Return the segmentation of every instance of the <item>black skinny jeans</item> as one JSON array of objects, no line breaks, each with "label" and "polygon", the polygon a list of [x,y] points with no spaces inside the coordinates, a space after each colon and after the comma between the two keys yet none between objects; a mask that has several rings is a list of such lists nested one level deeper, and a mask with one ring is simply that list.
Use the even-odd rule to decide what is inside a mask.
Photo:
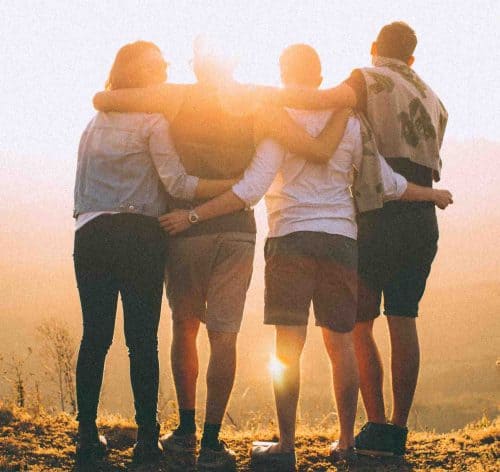
[{"label": "black skinny jeans", "polygon": [[125,336],[130,358],[130,375],[134,397],[137,425],[145,430],[156,429],[159,374],[157,331],[160,317],[166,250],[166,238],[156,219],[140,215],[126,214],[100,216],[81,227],[75,234],[74,257],[75,270],[83,316],[83,334],[78,357],[76,377],[78,409],[78,420],[82,423],[95,422],[103,376],[105,357],[112,342],[115,322],[118,294],[121,294],[123,307]]}]

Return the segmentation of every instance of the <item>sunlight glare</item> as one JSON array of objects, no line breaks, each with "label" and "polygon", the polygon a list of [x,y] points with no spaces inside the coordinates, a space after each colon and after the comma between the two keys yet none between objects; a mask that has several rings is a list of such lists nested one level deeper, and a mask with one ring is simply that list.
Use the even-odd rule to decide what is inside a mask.
[{"label": "sunlight glare", "polygon": [[270,360],[268,366],[269,371],[275,381],[280,381],[282,378],[284,371],[286,367],[273,353],[270,357]]}]

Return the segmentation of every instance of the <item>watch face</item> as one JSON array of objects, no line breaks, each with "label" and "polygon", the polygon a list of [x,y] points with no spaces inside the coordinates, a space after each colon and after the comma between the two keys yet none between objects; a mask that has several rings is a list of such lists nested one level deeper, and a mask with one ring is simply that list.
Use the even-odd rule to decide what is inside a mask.
[{"label": "watch face", "polygon": [[197,223],[199,220],[199,218],[197,214],[193,211],[194,212],[190,212],[188,216],[189,222],[193,224]]}]

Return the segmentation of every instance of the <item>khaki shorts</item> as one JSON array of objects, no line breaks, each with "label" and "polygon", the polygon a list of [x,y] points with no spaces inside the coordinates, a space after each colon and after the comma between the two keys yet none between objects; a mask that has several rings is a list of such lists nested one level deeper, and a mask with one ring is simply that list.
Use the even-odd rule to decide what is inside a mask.
[{"label": "khaki shorts", "polygon": [[166,277],[167,295],[172,312],[173,320],[180,321],[195,317],[206,323],[208,330],[235,333],[240,329],[245,301],[252,274],[255,248],[255,234],[240,232],[227,232],[195,236],[169,238]]}]

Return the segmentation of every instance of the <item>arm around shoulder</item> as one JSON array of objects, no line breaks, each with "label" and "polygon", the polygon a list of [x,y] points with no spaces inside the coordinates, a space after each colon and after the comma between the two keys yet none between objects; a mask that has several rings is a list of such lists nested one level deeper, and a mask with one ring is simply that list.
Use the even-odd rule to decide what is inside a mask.
[{"label": "arm around shoulder", "polygon": [[174,118],[184,99],[186,86],[181,84],[162,84],[153,87],[141,88],[119,89],[108,91],[100,92],[95,95],[93,101],[94,106],[97,110],[107,112],[111,111],[126,112],[164,113],[170,120]]}]

